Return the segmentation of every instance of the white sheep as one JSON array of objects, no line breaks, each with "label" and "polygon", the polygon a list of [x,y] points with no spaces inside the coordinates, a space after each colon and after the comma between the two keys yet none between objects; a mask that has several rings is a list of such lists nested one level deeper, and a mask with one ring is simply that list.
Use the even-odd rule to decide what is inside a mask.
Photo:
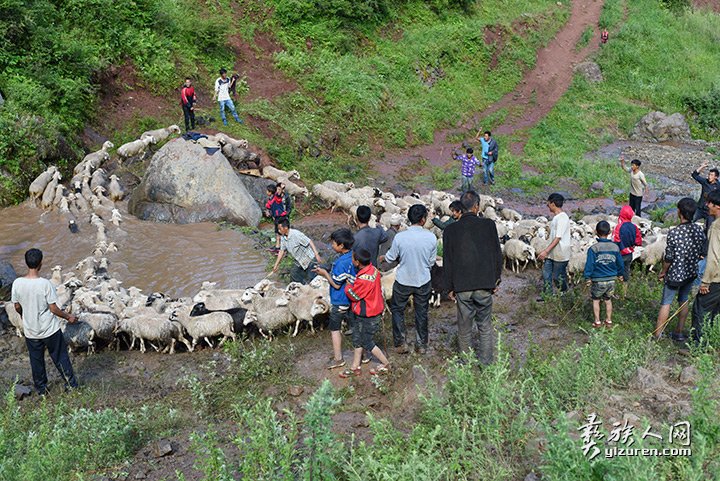
[{"label": "white sheep", "polygon": [[307,197],[309,193],[308,189],[304,187],[301,187],[293,182],[287,177],[281,177],[277,179],[277,182],[285,185],[285,190],[291,195],[295,196],[299,195],[303,195]]},{"label": "white sheep", "polygon": [[328,301],[320,290],[307,285],[301,285],[288,291],[288,297],[289,301],[287,306],[291,313],[297,320],[295,330],[292,335],[296,337],[300,321],[304,321],[309,324],[312,332],[314,333],[313,319],[318,315],[328,313],[330,308]]},{"label": "white sheep", "polygon": [[230,145],[238,148],[247,149],[249,145],[247,139],[242,139],[238,140],[230,137],[223,133],[218,133],[214,135],[215,140],[222,145]]},{"label": "white sheep", "polygon": [[114,174],[110,176],[110,181],[108,187],[108,196],[111,200],[115,202],[120,201],[124,198],[125,192],[123,188],[119,182],[119,178]]},{"label": "white sheep", "polygon": [[181,130],[179,126],[175,125],[167,126],[169,127],[148,131],[143,132],[140,137],[141,140],[147,137],[152,139],[151,143],[155,144],[164,140],[168,138],[173,134],[180,134]]},{"label": "white sheep", "polygon": [[221,335],[223,336],[220,342],[221,346],[229,337],[235,342],[236,336],[233,330],[233,318],[229,313],[220,311],[193,317],[190,316],[190,308],[185,307],[183,308],[174,310],[170,316],[170,320],[179,322],[185,329],[192,339],[192,343],[189,348],[192,352],[199,341],[204,339],[211,348],[214,347],[209,338]]},{"label": "white sheep", "polygon": [[344,193],[355,187],[354,183],[350,182],[345,183],[341,183],[330,180],[327,180],[319,184],[325,187],[335,191],[339,193]]},{"label": "white sheep", "polygon": [[506,208],[502,208],[500,211],[500,215],[506,220],[514,222],[518,222],[523,219],[521,214],[520,214],[516,211],[512,209]]},{"label": "white sheep", "polygon": [[667,245],[667,235],[659,234],[655,240],[655,241],[642,248],[640,255],[640,260],[646,268],[647,266],[649,271],[653,271],[655,265],[661,262],[664,256]]},{"label": "white sheep", "polygon": [[[506,261],[510,261],[513,272],[518,272],[525,269],[529,261],[535,261],[535,251],[531,245],[516,239],[510,239],[505,243],[503,251]],[[520,263],[523,263],[521,270],[520,268]]]},{"label": "white sheep", "polygon": [[141,154],[146,150],[151,143],[154,144],[156,140],[151,136],[147,136],[146,138],[140,139],[124,144],[118,148],[117,152],[120,157],[124,159]]},{"label": "white sheep", "polygon": [[92,173],[90,181],[90,187],[92,191],[95,191],[98,186],[106,187],[108,184],[108,178],[104,169],[100,168]]},{"label": "white sheep", "polygon": [[95,313],[83,312],[78,315],[78,321],[83,322],[91,326],[95,334],[95,338],[99,338],[108,341],[115,341],[115,336],[118,320],[116,316],[112,313]]},{"label": "white sheep", "polygon": [[119,226],[121,221],[122,221],[122,217],[118,209],[117,208],[113,208],[111,214],[111,218],[110,220],[113,225],[118,226]]},{"label": "white sheep", "polygon": [[43,172],[30,184],[29,188],[29,192],[31,200],[35,201],[39,199],[43,194],[49,182],[50,182],[57,170],[56,166],[51,166]]},{"label": "white sheep", "polygon": [[11,325],[15,328],[15,332],[18,337],[23,337],[23,325],[22,318],[15,308],[14,303],[10,302],[5,302],[4,307],[5,311],[9,319]]},{"label": "white sheep", "polygon": [[278,179],[282,178],[292,180],[300,180],[300,175],[297,170],[287,171],[282,170],[269,165],[263,168],[262,173],[262,177],[270,179],[278,182]]},{"label": "white sheep", "polygon": [[51,270],[52,274],[51,275],[50,281],[55,287],[59,286],[63,283],[62,278],[62,266],[58,265],[55,265]]},{"label": "white sheep", "polygon": [[100,150],[86,155],[83,160],[74,168],[74,174],[78,174],[85,171],[92,172],[110,158],[108,151],[114,147],[113,143],[109,141],[105,141]]},{"label": "white sheep", "polygon": [[[62,203],[63,199],[65,199],[65,188],[62,184],[59,184],[56,188],[54,198],[52,204],[52,205],[57,207],[60,208]],[[65,201],[67,206],[67,200],[66,200]]]},{"label": "white sheep", "polygon": [[180,324],[173,319],[169,320],[159,315],[153,309],[152,314],[141,315],[120,320],[117,328],[117,332],[124,332],[131,335],[132,339],[130,349],[133,347],[136,339],[140,339],[140,348],[141,352],[145,353],[145,341],[147,340],[156,351],[160,351],[159,346],[152,345],[152,340],[161,344],[169,345],[169,352],[173,355],[176,341],[183,342],[191,352],[194,347],[194,342],[192,345],[184,338]]},{"label": "white sheep", "polygon": [[582,277],[584,271],[587,258],[587,247],[583,247],[578,251],[572,253],[567,266],[567,273],[569,281],[576,284]]},{"label": "white sheep", "polygon": [[[296,331],[299,323],[286,306],[277,306],[273,308],[261,311],[257,311],[253,308],[248,310],[245,317],[244,325],[254,323],[263,337],[268,337],[272,338],[273,331],[277,330],[292,324],[296,323]],[[268,332],[267,336],[264,332]]]},{"label": "white sheep", "polygon": [[51,180],[47,185],[42,195],[41,202],[41,206],[43,209],[47,209],[51,207],[55,199],[57,187],[62,176],[57,170],[53,175]]}]

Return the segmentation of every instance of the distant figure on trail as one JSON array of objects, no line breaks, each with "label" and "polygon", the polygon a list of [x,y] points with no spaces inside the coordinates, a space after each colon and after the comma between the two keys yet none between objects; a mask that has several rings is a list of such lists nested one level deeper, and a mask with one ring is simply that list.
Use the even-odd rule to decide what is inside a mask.
[{"label": "distant figure on trail", "polygon": [[700,184],[702,188],[700,198],[698,199],[696,212],[692,221],[695,222],[701,219],[705,221],[705,233],[707,234],[708,230],[715,219],[716,218],[708,213],[707,199],[710,192],[716,191],[720,191],[720,183],[717,178],[720,177],[720,173],[717,168],[710,169],[706,178],[701,177],[701,173],[708,165],[706,161],[694,171],[691,175],[694,180]]},{"label": "distant figure on trail", "polygon": [[456,200],[450,203],[449,208],[451,215],[449,219],[444,222],[438,217],[432,219],[433,224],[441,230],[445,230],[448,226],[460,219],[462,215],[466,210],[463,206],[462,201]]},{"label": "distant figure on trail", "polygon": [[599,221],[596,227],[597,242],[588,249],[584,273],[584,277],[590,289],[590,293],[593,305],[594,321],[591,327],[598,328],[603,325],[600,319],[600,300],[604,301],[606,309],[605,327],[612,328],[612,298],[615,286],[615,279],[623,275],[624,266],[619,247],[607,237],[610,233],[610,224],[606,221]]},{"label": "distant figure on trail", "polygon": [[643,194],[648,192],[648,184],[643,172],[640,171],[641,161],[637,159],[632,159],[630,168],[626,168],[624,156],[621,153],[620,158],[621,168],[629,173],[630,173],[630,185],[629,204],[637,216],[641,216],[641,210]]},{"label": "distant figure on trail", "polygon": [[494,166],[498,158],[498,145],[494,138],[492,138],[490,131],[485,131],[482,139],[480,139],[482,146],[482,160],[484,172],[484,178],[483,183],[485,184],[489,183],[493,185],[495,184],[494,175]]},{"label": "distant figure on trail", "polygon": [[538,254],[538,261],[544,261],[542,274],[544,283],[543,294],[535,300],[539,302],[544,302],[544,296],[552,295],[556,284],[562,293],[568,291],[567,274],[567,268],[571,253],[570,218],[562,209],[564,198],[560,193],[553,193],[548,197],[547,204],[548,208],[554,216],[550,224],[550,238],[551,242],[547,248]]},{"label": "distant figure on trail", "polygon": [[288,219],[292,209],[292,200],[290,196],[285,190],[285,185],[281,183],[267,185],[267,189],[268,199],[265,205],[266,209],[266,215],[272,218],[274,222],[276,238],[275,252],[279,251],[280,247],[280,236],[278,228],[279,221],[283,219]]},{"label": "distant figure on trail", "polygon": [[280,263],[287,252],[296,262],[291,271],[291,281],[307,284],[317,275],[314,270],[318,263],[322,263],[323,260],[313,242],[303,233],[295,229],[291,229],[289,220],[285,218],[278,221],[278,230],[281,236],[281,244],[276,261],[272,270],[273,274],[277,272]]},{"label": "distant figure on trail", "polygon": [[[698,343],[702,336],[702,331],[706,321],[706,316],[710,314],[709,322],[714,322],[714,318],[720,310],[720,223],[714,223],[709,230],[706,268],[702,276],[699,290],[694,302],[692,310],[693,340]],[[720,191],[714,191],[709,193],[706,200],[709,214],[714,217],[720,216]]]},{"label": "distant figure on trail", "polygon": [[195,129],[196,122],[195,117],[194,107],[197,102],[195,91],[192,85],[192,81],[188,76],[185,80],[184,84],[181,88],[181,104],[184,116],[185,126],[186,132],[192,129]]},{"label": "distant figure on trail", "polygon": [[411,225],[408,229],[397,234],[389,251],[380,261],[398,262],[390,307],[392,318],[394,346],[398,355],[410,352],[406,342],[406,332],[404,315],[410,296],[413,296],[415,316],[416,340],[416,351],[420,354],[426,354],[428,345],[428,317],[429,301],[432,290],[431,281],[431,267],[436,264],[437,250],[437,237],[424,227],[428,213],[427,208],[421,204],[414,204],[408,211],[408,219]]},{"label": "distant figure on trail", "polygon": [[609,37],[609,33],[607,29],[605,28],[604,28],[601,33],[601,44],[606,44],[608,41]]},{"label": "distant figure on trail", "polygon": [[476,192],[470,191],[460,196],[464,211],[459,219],[443,231],[443,260],[445,289],[448,289],[450,298],[457,301],[458,346],[461,353],[470,350],[472,342],[473,321],[477,324],[479,335],[479,348],[477,354],[482,364],[487,365],[493,362],[492,308],[493,296],[500,286],[503,261],[496,225],[492,220],[479,217],[479,197]]},{"label": "distant figure on trail", "polygon": [[658,276],[658,280],[664,280],[664,285],[661,304],[657,319],[654,337],[659,338],[667,323],[672,302],[677,295],[680,307],[678,324],[671,336],[674,340],[682,341],[686,339],[683,329],[688,313],[688,301],[693,283],[698,274],[698,262],[704,253],[706,238],[702,228],[691,221],[695,213],[697,205],[693,199],[685,197],[678,202],[677,206],[680,225],[671,229],[667,235],[667,245],[663,261],[663,267]]},{"label": "distant figure on trail", "polygon": [[356,269],[352,261],[353,236],[350,230],[345,227],[334,231],[330,237],[332,249],[340,255],[333,264],[330,272],[320,267],[315,267],[315,273],[327,279],[330,285],[329,291],[331,306],[328,324],[328,328],[331,334],[331,339],[333,350],[333,355],[328,361],[326,369],[334,369],[347,365],[342,354],[342,342],[341,327],[344,320],[348,326],[353,326],[354,322],[353,314],[350,308],[350,301],[345,292],[345,285],[355,283]]},{"label": "distant figure on trail", "polygon": [[476,166],[480,165],[480,163],[474,155],[474,150],[471,148],[467,148],[465,155],[460,156],[462,183],[461,190],[463,193],[473,189],[473,180]]},{"label": "distant figure on trail", "polygon": [[618,246],[623,260],[624,266],[623,280],[628,283],[630,275],[630,268],[635,246],[642,246],[642,236],[639,229],[632,221],[634,213],[632,208],[628,205],[621,208],[618,222],[613,232],[613,240]]},{"label": "distant figure on trail", "polygon": [[28,268],[28,275],[15,280],[12,286],[11,301],[22,318],[23,330],[29,355],[33,380],[36,391],[43,396],[48,393],[47,386],[48,381],[46,373],[45,354],[46,349],[65,383],[65,389],[76,388],[78,384],[75,377],[68,353],[68,349],[57,316],[65,319],[71,324],[77,322],[77,317],[66,313],[57,306],[57,297],[55,286],[47,279],[40,277],[39,273],[42,267],[43,253],[38,249],[32,248],[25,253],[25,261]]},{"label": "distant figure on trail", "polygon": [[372,228],[368,225],[372,214],[371,210],[368,206],[362,205],[357,207],[356,216],[358,223],[358,230],[354,235],[355,242],[354,249],[366,249],[371,254],[371,263],[374,267],[378,265],[378,254],[380,245],[388,240],[388,235],[384,229],[379,226]]},{"label": "distant figure on trail", "polygon": [[219,72],[221,76],[217,78],[215,82],[213,100],[217,99],[219,104],[220,114],[224,125],[227,125],[227,119],[225,113],[226,106],[230,111],[233,117],[238,123],[242,123],[242,122],[237,113],[233,102],[230,96],[229,89],[234,85],[234,81],[227,77],[227,71],[223,67]]}]

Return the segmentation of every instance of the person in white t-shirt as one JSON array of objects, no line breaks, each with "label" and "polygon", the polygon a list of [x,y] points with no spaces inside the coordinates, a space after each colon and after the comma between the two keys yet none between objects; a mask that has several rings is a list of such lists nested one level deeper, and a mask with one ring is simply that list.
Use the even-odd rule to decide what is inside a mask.
[{"label": "person in white t-shirt", "polygon": [[236,79],[228,78],[226,69],[222,68],[219,72],[221,76],[216,79],[214,89],[213,99],[219,102],[220,115],[224,125],[227,125],[227,119],[225,113],[226,106],[230,111],[234,119],[239,123],[243,123],[237,113],[233,102],[230,96],[229,90],[235,82]]},{"label": "person in white t-shirt", "polygon": [[[564,198],[560,193],[553,193],[548,198],[547,205],[553,216],[550,226],[550,236],[551,242],[547,248],[538,254],[538,259],[544,261],[543,268],[543,277],[544,285],[543,296],[552,295],[556,284],[562,293],[568,290],[567,278],[567,267],[571,254],[570,218],[562,209]],[[536,299],[541,302],[545,299],[541,296]]]},{"label": "person in white t-shirt", "polygon": [[46,349],[64,381],[66,389],[78,387],[75,378],[58,317],[65,319],[70,323],[78,322],[76,316],[67,314],[56,305],[57,297],[55,287],[48,279],[40,277],[39,272],[42,266],[43,253],[38,249],[32,248],[25,253],[25,259],[28,269],[27,275],[15,280],[12,286],[11,301],[22,318],[23,329],[28,349],[33,379],[36,390],[41,395],[47,394],[47,379],[44,354]]}]

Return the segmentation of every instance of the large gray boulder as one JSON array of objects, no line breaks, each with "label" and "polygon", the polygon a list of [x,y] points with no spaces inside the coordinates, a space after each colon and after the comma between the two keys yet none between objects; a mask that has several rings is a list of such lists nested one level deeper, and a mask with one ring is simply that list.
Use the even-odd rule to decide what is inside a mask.
[{"label": "large gray boulder", "polygon": [[0,260],[0,288],[9,288],[17,277],[16,272],[13,267],[8,261]]},{"label": "large gray boulder", "polygon": [[654,111],[644,116],[636,125],[631,136],[633,139],[651,142],[661,142],[670,141],[681,142],[691,140],[690,128],[686,120],[683,115],[679,113],[675,113],[669,116],[662,112]]},{"label": "large gray boulder", "polygon": [[261,216],[261,210],[220,150],[209,155],[203,147],[193,142],[178,138],[167,143],[153,156],[141,182],[133,192],[129,202],[129,211],[138,218],[163,222],[188,223],[207,221],[227,221],[240,225],[257,226]]}]

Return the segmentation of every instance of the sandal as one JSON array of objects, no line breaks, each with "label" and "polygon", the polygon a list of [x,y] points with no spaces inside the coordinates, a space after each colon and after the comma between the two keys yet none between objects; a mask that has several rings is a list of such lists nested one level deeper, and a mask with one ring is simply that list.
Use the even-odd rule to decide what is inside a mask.
[{"label": "sandal", "polygon": [[603,324],[599,321],[594,321],[592,325],[593,328],[598,328],[602,327]]},{"label": "sandal", "polygon": [[362,373],[360,368],[353,369],[351,368],[347,368],[338,375],[342,378],[348,378],[358,376]]},{"label": "sandal", "polygon": [[605,323],[605,327],[608,328],[612,328],[614,325],[612,321],[610,320],[606,320]]},{"label": "sandal", "polygon": [[370,374],[373,375],[386,374],[389,370],[389,365],[378,364],[376,367],[370,370]]}]

